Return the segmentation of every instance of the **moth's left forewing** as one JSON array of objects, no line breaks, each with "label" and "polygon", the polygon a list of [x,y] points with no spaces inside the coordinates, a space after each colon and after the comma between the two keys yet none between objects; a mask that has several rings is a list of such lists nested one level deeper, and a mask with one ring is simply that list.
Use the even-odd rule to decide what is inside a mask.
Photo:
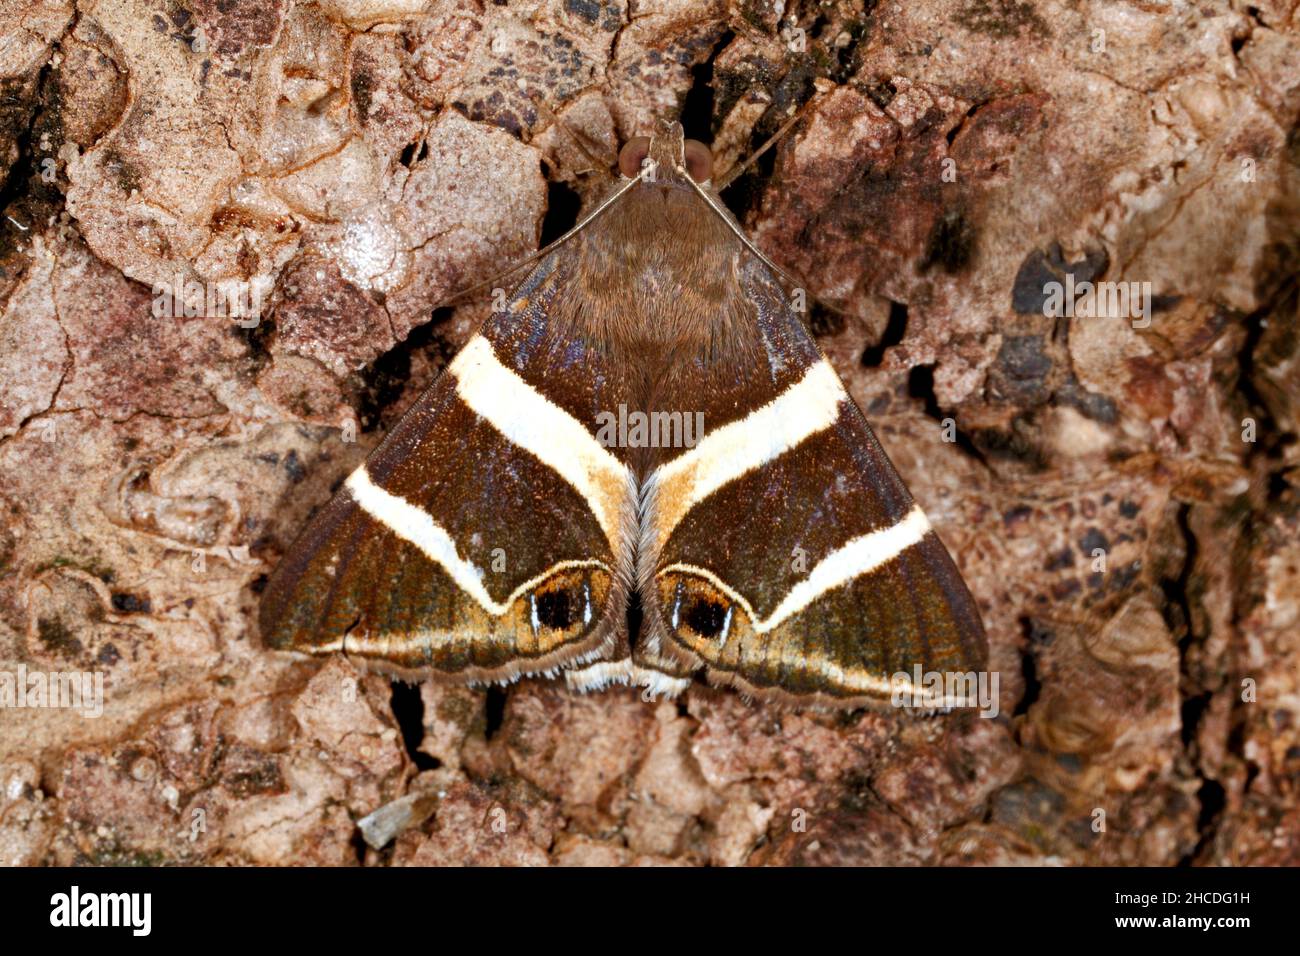
[{"label": "moth's left forewing", "polygon": [[899,673],[980,671],[986,666],[986,641],[973,600],[942,543],[902,482],[835,372],[808,336],[774,277],[762,263],[745,255],[736,277],[752,307],[753,359],[718,356],[664,389],[663,408],[699,408],[707,431],[697,446],[668,451],[645,483],[639,585],[646,616],[645,631],[634,656],[639,664],[681,677],[702,667],[710,681],[786,702],[854,706],[890,701]]},{"label": "moth's left forewing", "polygon": [[547,256],[455,358],[449,367],[311,522],[271,576],[260,604],[260,631],[268,647],[314,654],[344,653],[366,667],[404,677],[484,682],[541,674],[627,655],[626,606],[636,539],[635,482],[620,450],[604,447],[593,432],[597,410],[629,400],[620,376],[610,374],[605,360],[554,327],[549,312],[573,265],[566,249]]}]

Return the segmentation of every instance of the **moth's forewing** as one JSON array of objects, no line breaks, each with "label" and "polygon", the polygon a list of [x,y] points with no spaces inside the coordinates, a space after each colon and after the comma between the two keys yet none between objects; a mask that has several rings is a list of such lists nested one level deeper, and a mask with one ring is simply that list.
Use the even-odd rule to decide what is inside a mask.
[{"label": "moth's forewing", "polygon": [[882,702],[917,672],[972,674],[987,667],[987,643],[977,609],[954,563],[880,446],[865,419],[810,336],[769,268],[733,232],[723,236],[707,222],[720,216],[694,189],[689,212],[678,213],[684,229],[718,246],[705,254],[690,246],[690,254],[730,263],[718,313],[701,317],[728,346],[666,368],[655,392],[656,408],[700,410],[707,430],[696,447],[660,450],[643,478],[643,546],[637,557],[646,625],[633,653],[636,665],[680,676],[702,668],[710,680],[761,696],[847,706]]},{"label": "moth's forewing", "polygon": [[598,410],[631,399],[619,369],[568,334],[557,334],[547,315],[569,280],[564,248],[543,258],[500,313],[495,314],[329,504],[313,519],[271,577],[262,600],[260,622],[263,639],[271,647],[315,653],[341,652],[370,666],[409,677],[442,676],[479,681],[558,671],[563,666],[626,652],[626,605],[635,535],[635,503],[630,471],[617,448],[605,448],[594,437]]}]

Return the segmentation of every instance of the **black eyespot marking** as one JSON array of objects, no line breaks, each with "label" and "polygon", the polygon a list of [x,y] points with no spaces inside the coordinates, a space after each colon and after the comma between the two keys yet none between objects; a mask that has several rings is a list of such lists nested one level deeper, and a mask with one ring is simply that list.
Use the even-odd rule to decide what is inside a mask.
[{"label": "black eyespot marking", "polygon": [[532,633],[543,637],[542,643],[573,640],[586,632],[603,609],[609,590],[610,576],[605,570],[566,570],[557,571],[523,597],[516,610],[523,616],[516,619],[516,624],[531,628]]},{"label": "black eyespot marking", "polygon": [[727,607],[717,602],[700,598],[696,598],[685,611],[685,623],[694,631],[704,637],[711,638],[722,632],[726,622]]},{"label": "black eyespot marking", "polygon": [[554,590],[538,594],[535,599],[536,614],[539,622],[545,627],[560,630],[567,629],[574,621],[573,611],[568,590]]}]

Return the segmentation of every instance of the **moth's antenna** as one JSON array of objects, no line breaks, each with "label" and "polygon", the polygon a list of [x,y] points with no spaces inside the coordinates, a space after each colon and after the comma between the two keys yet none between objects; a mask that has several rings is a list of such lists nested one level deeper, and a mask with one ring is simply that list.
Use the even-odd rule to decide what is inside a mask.
[{"label": "moth's antenna", "polygon": [[443,307],[475,291],[487,287],[537,261],[570,239],[603,213],[628,191],[642,180],[640,175],[629,180],[600,204],[600,205],[568,231],[541,249],[486,280],[465,288],[440,301],[438,307]]},{"label": "moth's antenna", "polygon": [[745,233],[730,214],[710,192],[693,180],[679,166],[678,171],[739,239],[746,248],[791,287],[801,289],[815,302],[829,311],[842,315],[850,315],[842,309],[831,305],[805,289],[804,284],[766,256]]},{"label": "moth's antenna", "polygon": [[724,190],[770,149],[802,118],[816,99],[816,94],[811,98],[753,153],[748,158],[734,166],[727,173],[714,187],[719,194]]},{"label": "moth's antenna", "polygon": [[[570,239],[606,210],[642,179],[641,174],[621,186],[590,213],[568,231],[547,245],[486,280],[473,284],[454,293],[439,302],[438,308],[444,307],[483,288],[492,286],[500,280],[536,262]],[[567,133],[586,158],[598,167],[609,171],[614,164],[593,155],[575,131],[560,119],[536,93],[528,88],[526,82],[520,80],[519,87],[556,125]]]},{"label": "moth's antenna", "polygon": [[677,170],[697,193],[724,222],[750,252],[758,258],[769,268],[792,286],[797,286],[798,282],[783,269],[768,258],[748,237],[721,203],[702,186],[696,183],[680,166]]},{"label": "moth's antenna", "polygon": [[597,168],[608,172],[613,169],[615,162],[595,155],[584,142],[581,136],[552,110],[540,94],[529,88],[526,82],[521,78],[518,84],[519,88],[550,121],[554,125],[565,132],[583,156]]},{"label": "moth's antenna", "polygon": [[[757,152],[741,166],[734,168],[712,192],[696,182],[679,166],[676,170],[719,217],[748,250],[791,287],[803,289],[803,284],[764,254],[737,223],[734,218],[715,196],[766,150],[799,119],[812,101],[811,99]],[[808,293],[813,300],[829,311],[848,316],[844,310],[831,305],[815,295]]]}]

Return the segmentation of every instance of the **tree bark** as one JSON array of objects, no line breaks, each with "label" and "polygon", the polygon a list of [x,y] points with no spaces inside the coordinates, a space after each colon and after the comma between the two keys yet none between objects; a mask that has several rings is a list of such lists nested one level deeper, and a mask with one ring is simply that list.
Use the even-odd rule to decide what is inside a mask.
[{"label": "tree bark", "polygon": [[[1297,506],[1300,16],[1295,3],[1169,5],[1003,0],[897,4],[565,0],[512,4],[394,0],[148,3],[143,0],[0,0],[0,635],[0,673],[100,672],[106,681],[102,716],[37,706],[0,708],[0,854],[7,863],[839,863],[1300,864],[1300,510]],[[554,118],[603,156],[662,117],[678,117],[727,169],[806,106],[801,122],[725,194],[757,244],[815,298],[811,327],[956,558],[983,612],[1000,689],[998,718],[785,712],[699,686],[675,702],[645,702],[628,690],[581,697],[543,680],[493,690],[395,685],[338,661],[305,664],[263,649],[254,627],[259,589],[297,530],[435,376],[489,311],[485,297],[445,305],[456,292],[500,274],[567,226],[610,185]],[[358,820],[407,795],[413,809],[384,848],[358,850]],[[1082,283],[1129,300],[1098,310]]]}]

